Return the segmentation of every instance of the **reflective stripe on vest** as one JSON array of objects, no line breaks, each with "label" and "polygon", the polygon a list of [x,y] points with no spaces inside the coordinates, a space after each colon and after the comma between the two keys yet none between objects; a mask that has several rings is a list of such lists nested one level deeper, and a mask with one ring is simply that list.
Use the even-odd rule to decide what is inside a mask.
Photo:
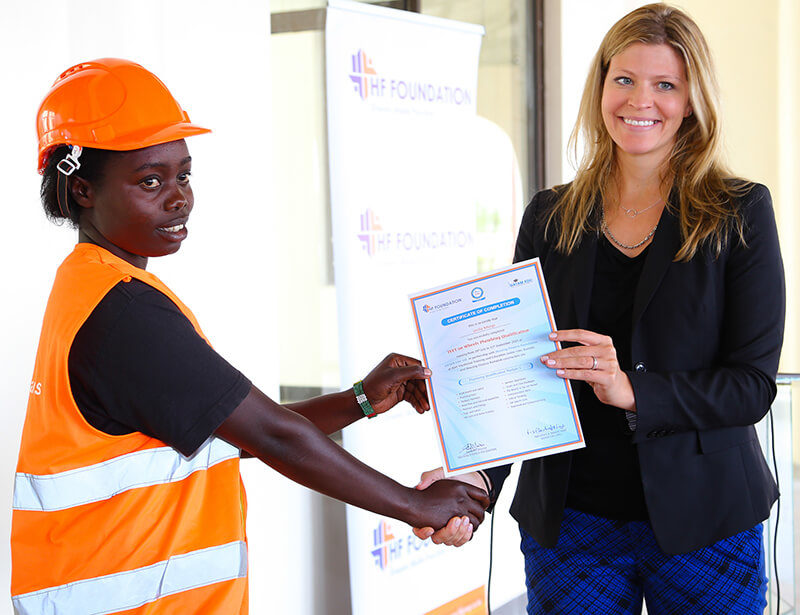
[{"label": "reflective stripe on vest", "polygon": [[14,491],[13,506],[14,510],[41,511],[54,511],[108,499],[127,490],[183,480],[196,471],[206,470],[216,464],[239,456],[239,450],[221,439],[212,437],[188,459],[170,447],[158,447],[135,452],[93,465],[69,471],[48,475],[16,474]]},{"label": "reflective stripe on vest", "polygon": [[245,577],[247,573],[247,549],[244,542],[236,541],[231,543],[207,548],[175,556],[149,566],[50,588],[16,596],[11,598],[17,615],[39,615],[43,613],[69,613],[73,615],[104,615],[138,607],[166,596],[219,582]]}]

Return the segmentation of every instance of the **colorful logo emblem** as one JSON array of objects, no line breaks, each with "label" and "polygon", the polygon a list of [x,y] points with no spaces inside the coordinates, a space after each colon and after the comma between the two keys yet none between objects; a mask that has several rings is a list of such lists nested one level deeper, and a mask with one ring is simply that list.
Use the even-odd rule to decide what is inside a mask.
[{"label": "colorful logo emblem", "polygon": [[367,209],[360,217],[360,222],[361,232],[357,235],[362,244],[362,248],[366,251],[369,256],[374,256],[376,249],[376,238],[375,234],[383,230],[378,218],[371,209]]},{"label": "colorful logo emblem", "polygon": [[485,299],[484,290],[480,287],[474,287],[471,291],[472,301],[475,302]]},{"label": "colorful logo emblem", "polygon": [[389,565],[390,554],[395,551],[392,544],[396,540],[388,523],[381,521],[378,526],[373,532],[373,543],[376,548],[370,552],[374,558],[375,563],[381,570],[385,570]]},{"label": "colorful logo emblem", "polygon": [[422,308],[425,313],[427,313],[433,310],[433,307],[427,304],[424,304]]},{"label": "colorful logo emblem", "polygon": [[378,75],[372,64],[372,60],[365,54],[363,50],[359,49],[356,53],[351,56],[352,62],[352,72],[349,76],[350,80],[354,83],[354,89],[364,101],[368,98],[369,90],[369,78]]}]

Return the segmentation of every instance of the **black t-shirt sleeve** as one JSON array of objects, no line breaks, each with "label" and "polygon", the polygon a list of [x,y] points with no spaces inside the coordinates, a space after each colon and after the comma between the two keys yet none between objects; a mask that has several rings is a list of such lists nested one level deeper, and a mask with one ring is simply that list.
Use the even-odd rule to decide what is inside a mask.
[{"label": "black t-shirt sleeve", "polygon": [[135,278],[129,282],[120,282],[104,297],[77,333],[69,354],[69,375],[73,396],[85,419],[97,429],[113,436],[138,431],[163,441],[187,456],[192,454],[219,426],[245,398],[251,387],[251,382],[212,349],[173,302],[161,292]]}]

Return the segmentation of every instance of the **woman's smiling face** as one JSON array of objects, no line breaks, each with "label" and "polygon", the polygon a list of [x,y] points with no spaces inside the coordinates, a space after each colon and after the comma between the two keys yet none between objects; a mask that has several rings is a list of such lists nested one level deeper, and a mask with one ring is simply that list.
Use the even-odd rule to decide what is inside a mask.
[{"label": "woman's smiling face", "polygon": [[144,268],[148,257],[175,253],[187,235],[186,223],[193,206],[193,195],[189,179],[191,171],[191,159],[185,141],[179,140],[132,151],[110,152],[100,180],[90,184],[79,178],[72,184],[73,196],[84,209],[80,219],[81,235],[135,265]]},{"label": "woman's smiling face", "polygon": [[684,63],[678,53],[669,45],[634,43],[612,57],[603,87],[602,102],[602,114],[605,126],[616,146],[617,155],[650,156],[654,165],[659,165],[669,156],[684,118],[690,115],[689,95]]}]

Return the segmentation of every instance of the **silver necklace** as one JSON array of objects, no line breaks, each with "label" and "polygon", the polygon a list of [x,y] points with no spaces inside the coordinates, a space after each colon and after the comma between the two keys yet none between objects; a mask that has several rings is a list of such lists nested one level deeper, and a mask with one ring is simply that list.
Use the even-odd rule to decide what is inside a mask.
[{"label": "silver necklace", "polygon": [[618,201],[618,205],[621,209],[625,211],[626,215],[631,218],[634,218],[661,203],[664,199],[660,198],[658,200],[649,206],[641,210],[638,210],[634,208],[627,208]]},{"label": "silver necklace", "polygon": [[643,240],[633,245],[627,245],[618,240],[613,234],[608,226],[605,216],[604,207],[601,207],[601,229],[608,239],[609,239],[616,245],[624,249],[631,250],[641,247],[643,245],[652,238],[658,227],[658,221],[656,224]]}]

